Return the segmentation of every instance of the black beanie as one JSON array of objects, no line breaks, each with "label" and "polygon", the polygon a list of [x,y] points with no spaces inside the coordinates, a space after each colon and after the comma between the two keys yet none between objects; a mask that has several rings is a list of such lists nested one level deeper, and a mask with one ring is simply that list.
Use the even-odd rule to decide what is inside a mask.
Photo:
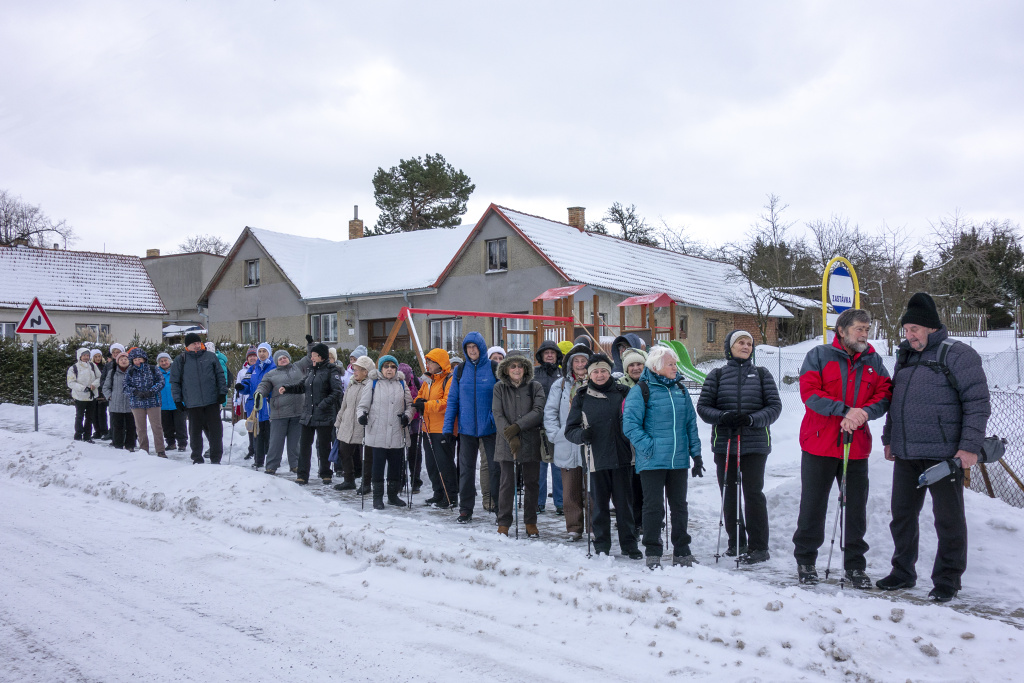
[{"label": "black beanie", "polygon": [[329,360],[329,349],[327,345],[323,343],[319,343],[312,346],[311,351],[316,353],[320,356],[322,361],[326,361]]},{"label": "black beanie", "polygon": [[907,305],[907,312],[901,317],[900,325],[912,324],[934,329],[940,328],[942,324],[939,318],[936,306],[931,296],[926,293],[919,292],[914,294],[910,299]]},{"label": "black beanie", "polygon": [[185,335],[184,340],[184,344],[186,347],[196,342],[202,342],[201,338],[198,334],[190,332]]}]

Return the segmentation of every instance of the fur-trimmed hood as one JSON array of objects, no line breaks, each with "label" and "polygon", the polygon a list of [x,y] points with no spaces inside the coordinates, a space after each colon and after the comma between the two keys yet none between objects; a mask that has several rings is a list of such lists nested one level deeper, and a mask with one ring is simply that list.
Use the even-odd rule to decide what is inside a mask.
[{"label": "fur-trimmed hood", "polygon": [[513,354],[508,356],[499,363],[496,375],[499,382],[504,382],[512,384],[508,370],[512,363],[517,362],[525,367],[522,384],[527,384],[533,380],[534,372],[533,365],[529,358],[523,355]]}]

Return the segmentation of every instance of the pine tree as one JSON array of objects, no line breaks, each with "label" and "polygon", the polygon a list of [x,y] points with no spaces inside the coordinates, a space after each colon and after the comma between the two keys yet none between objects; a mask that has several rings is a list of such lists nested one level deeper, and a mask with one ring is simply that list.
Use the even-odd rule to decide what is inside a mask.
[{"label": "pine tree", "polygon": [[423,158],[417,157],[402,160],[388,171],[378,167],[373,180],[375,202],[381,213],[376,224],[367,234],[378,235],[435,228],[453,228],[458,226],[462,215],[466,212],[468,199],[475,187],[464,172],[453,167],[440,154],[432,155],[428,154]]}]

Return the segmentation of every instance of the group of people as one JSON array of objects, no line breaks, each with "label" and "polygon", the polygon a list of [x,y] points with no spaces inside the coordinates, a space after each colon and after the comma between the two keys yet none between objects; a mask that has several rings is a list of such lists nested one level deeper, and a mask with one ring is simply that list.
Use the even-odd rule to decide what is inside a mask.
[{"label": "group of people", "polygon": [[[487,346],[479,331],[465,335],[461,360],[436,347],[427,352],[422,376],[389,354],[374,361],[358,346],[346,367],[337,362],[336,351],[307,337],[308,355],[298,361],[264,343],[251,350],[234,386],[240,410],[250,420],[253,467],[275,474],[286,451],[298,484],[308,484],[315,440],[320,480],[340,489],[372,495],[373,509],[407,505],[399,494],[407,482],[418,493],[422,464],[426,465],[433,507],[458,510],[458,523],[470,523],[476,507],[478,470],[486,508],[496,513],[497,532],[507,535],[521,512],[527,538],[538,537],[537,515],[544,507],[550,466],[552,492],[570,542],[589,534],[599,555],[612,552],[612,504],[619,551],[656,569],[663,562],[665,520],[673,565],[692,566],[687,503],[688,479],[705,475],[697,418],[711,425],[711,445],[722,504],[719,528],[728,538],[724,554],[750,566],[769,560],[769,520],[763,480],[772,445],[771,428],[783,408],[772,373],[754,363],[754,337],[736,329],[725,338],[725,364],[708,373],[695,407],[673,350],[660,344],[649,349],[635,334],[615,338],[610,357],[582,336],[567,351],[546,340],[532,357]],[[834,482],[839,486],[842,515],[841,548],[844,578],[857,588],[872,588],[865,560],[871,420],[886,418],[882,438],[885,458],[894,462],[890,528],[895,546],[890,574],[874,584],[885,590],[909,589],[917,581],[918,518],[927,491],[932,494],[939,545],[932,576],[932,599],[947,602],[958,593],[967,555],[962,469],[923,490],[917,477],[933,464],[955,459],[966,469],[978,461],[989,413],[989,394],[979,355],[969,346],[950,340],[929,295],[914,294],[901,321],[905,335],[892,378],[868,340],[871,320],[867,311],[852,308],[838,315],[833,343],[809,350],[798,380],[805,411],[800,430],[801,498],[793,549],[800,583],[817,584],[817,555],[825,539],[828,504]],[[145,430],[149,420],[158,456],[176,443],[183,452],[186,414],[193,462],[203,463],[202,435],[210,440],[210,462],[219,463],[222,451],[219,409],[226,399],[226,370],[195,334],[185,336],[185,352],[173,359],[162,353],[151,368],[143,350],[111,346],[112,363],[93,362],[94,352],[82,348],[67,377],[76,403],[76,438],[90,439],[90,421],[118,447],[150,449]],[[109,430],[89,404],[101,395],[110,403]]]}]

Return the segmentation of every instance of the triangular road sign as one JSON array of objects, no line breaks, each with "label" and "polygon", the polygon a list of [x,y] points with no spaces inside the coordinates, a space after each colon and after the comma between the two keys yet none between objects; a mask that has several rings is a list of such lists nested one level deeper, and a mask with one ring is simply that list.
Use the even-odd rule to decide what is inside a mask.
[{"label": "triangular road sign", "polygon": [[38,299],[34,298],[32,303],[29,307],[16,330],[17,334],[29,334],[52,335],[58,334]]}]

